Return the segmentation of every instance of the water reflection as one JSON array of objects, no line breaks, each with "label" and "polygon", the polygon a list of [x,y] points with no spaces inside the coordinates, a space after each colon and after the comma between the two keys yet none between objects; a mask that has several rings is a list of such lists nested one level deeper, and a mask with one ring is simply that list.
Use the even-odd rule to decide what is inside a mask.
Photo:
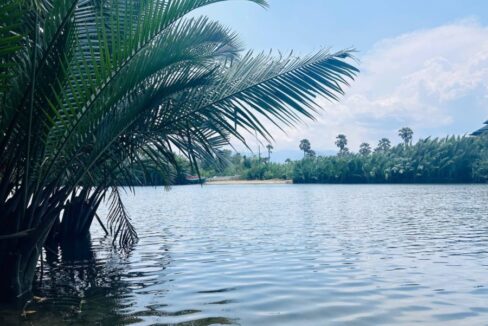
[{"label": "water reflection", "polygon": [[28,314],[23,316],[13,311],[5,311],[0,318],[0,324],[5,325],[11,324],[42,325],[46,324],[53,325],[79,324],[94,325],[101,324],[112,325],[138,322],[137,318],[120,313],[127,305],[127,300],[131,295],[128,283],[122,279],[129,262],[129,256],[116,251],[108,240],[99,239],[95,245],[90,238],[82,238],[71,244],[63,244],[57,248],[45,248],[45,261],[38,266],[37,275],[33,288],[34,300],[26,304],[24,310]]}]

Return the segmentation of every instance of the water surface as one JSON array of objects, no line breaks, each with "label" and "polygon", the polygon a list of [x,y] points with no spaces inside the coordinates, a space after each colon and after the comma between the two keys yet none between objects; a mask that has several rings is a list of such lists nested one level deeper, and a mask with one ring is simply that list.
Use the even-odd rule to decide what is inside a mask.
[{"label": "water surface", "polygon": [[[130,254],[122,255],[113,250],[98,228],[93,227],[92,250],[74,258],[66,248],[63,256],[44,267],[43,283],[36,283],[38,294],[50,298],[44,304],[35,306],[38,312],[20,320],[30,324],[76,324],[201,325],[224,324],[251,325],[348,325],[406,324],[471,325],[488,324],[488,186],[480,185],[254,185],[174,187],[169,193],[161,188],[137,188],[135,197],[127,195],[125,201],[141,239]],[[106,207],[98,213],[106,215]]]}]

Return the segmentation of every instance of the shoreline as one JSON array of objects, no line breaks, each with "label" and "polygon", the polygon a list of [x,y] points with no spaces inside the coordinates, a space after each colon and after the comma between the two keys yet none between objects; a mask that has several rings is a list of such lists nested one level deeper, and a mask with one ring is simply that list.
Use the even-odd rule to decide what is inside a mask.
[{"label": "shoreline", "polygon": [[271,184],[293,184],[292,180],[275,179],[263,180],[214,180],[214,181],[207,179],[205,183],[203,184],[208,185],[250,185]]}]

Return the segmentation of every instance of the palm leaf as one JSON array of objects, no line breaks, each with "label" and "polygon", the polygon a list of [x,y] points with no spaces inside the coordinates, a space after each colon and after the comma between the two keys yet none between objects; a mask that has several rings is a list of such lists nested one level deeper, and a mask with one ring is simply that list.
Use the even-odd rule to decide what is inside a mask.
[{"label": "palm leaf", "polygon": [[127,211],[122,201],[119,191],[115,186],[111,190],[110,199],[109,214],[107,218],[107,225],[110,232],[113,237],[113,245],[118,241],[119,246],[126,249],[134,245],[138,238],[135,229],[132,224],[131,220]]}]

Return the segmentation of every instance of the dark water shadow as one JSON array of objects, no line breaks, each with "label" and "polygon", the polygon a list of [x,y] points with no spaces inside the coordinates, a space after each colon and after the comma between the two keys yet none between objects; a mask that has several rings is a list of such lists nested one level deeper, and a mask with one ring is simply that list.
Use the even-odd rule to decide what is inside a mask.
[{"label": "dark water shadow", "polygon": [[123,279],[123,275],[128,266],[128,255],[124,255],[117,251],[111,246],[109,241],[105,241],[95,244],[88,238],[78,239],[69,244],[63,244],[56,248],[45,248],[43,263],[38,265],[36,277],[33,287],[34,298],[22,307],[0,307],[0,325],[61,325],[72,324],[97,325],[116,325],[136,322],[133,317],[124,315],[123,311],[127,297],[131,296],[127,283]]}]

